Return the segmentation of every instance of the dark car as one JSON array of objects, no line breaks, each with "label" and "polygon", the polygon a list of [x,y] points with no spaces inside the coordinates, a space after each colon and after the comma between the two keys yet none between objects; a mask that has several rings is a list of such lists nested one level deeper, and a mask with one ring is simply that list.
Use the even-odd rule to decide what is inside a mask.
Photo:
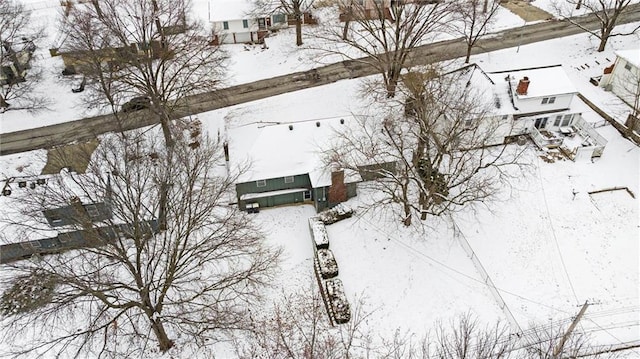
[{"label": "dark car", "polygon": [[127,113],[125,112],[129,112],[138,111],[144,109],[149,108],[151,103],[151,99],[147,96],[139,96],[133,98],[127,102],[122,105],[121,111]]}]

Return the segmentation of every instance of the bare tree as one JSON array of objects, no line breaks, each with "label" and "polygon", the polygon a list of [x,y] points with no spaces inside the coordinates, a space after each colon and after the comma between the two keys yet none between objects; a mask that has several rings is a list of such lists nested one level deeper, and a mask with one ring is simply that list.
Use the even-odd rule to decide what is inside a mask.
[{"label": "bare tree", "polygon": [[320,297],[317,293],[304,290],[286,296],[271,311],[254,315],[254,329],[247,335],[236,339],[234,345],[239,358],[347,358],[358,357],[393,359],[508,359],[512,358],[527,359],[544,359],[587,356],[597,358],[616,358],[620,355],[595,348],[587,335],[580,333],[571,334],[561,352],[553,353],[564,332],[562,326],[534,326],[522,333],[510,333],[509,327],[500,322],[484,325],[471,313],[462,314],[447,322],[437,321],[428,333],[420,335],[398,328],[389,335],[379,325],[367,326],[367,321],[373,321],[363,302],[359,302],[356,320],[346,326],[330,327]]},{"label": "bare tree", "polygon": [[90,107],[101,108],[107,107],[120,118],[127,119],[127,113],[120,112],[121,105],[134,96],[145,97],[129,107],[127,112],[148,108],[147,114],[155,117],[162,126],[166,144],[170,148],[173,142],[169,124],[171,120],[180,117],[180,110],[188,106],[184,97],[195,94],[214,90],[221,82],[225,57],[219,47],[211,45],[211,34],[206,32],[202,25],[189,17],[189,2],[165,0],[93,0],[90,4],[76,4],[61,21],[61,27],[67,39],[58,51],[73,64],[69,72],[78,72],[85,76],[89,91],[85,99]]},{"label": "bare tree", "polygon": [[474,67],[468,66],[458,71],[443,75],[432,69],[423,73],[413,72],[404,76],[402,91],[405,95],[406,105],[395,105],[389,101],[382,109],[376,108],[374,116],[360,118],[360,124],[354,131],[339,133],[340,143],[327,152],[327,161],[336,163],[346,169],[357,171],[365,178],[372,180],[364,183],[381,194],[368,204],[373,208],[388,205],[392,209],[398,209],[403,223],[408,226],[412,223],[412,218],[415,213],[424,221],[428,215],[438,216],[455,211],[467,205],[487,202],[507,187],[513,174],[520,168],[522,149],[505,145],[503,136],[511,135],[512,127],[510,122],[492,114],[487,106],[494,99],[487,100],[480,91],[466,86]]},{"label": "bare tree", "polygon": [[[170,149],[173,145],[170,122],[174,119],[181,117],[182,110],[188,107],[187,96],[214,90],[221,83],[224,57],[219,47],[210,45],[210,37],[198,22],[187,17],[189,6],[189,1],[155,0],[94,0],[89,4],[77,4],[63,17],[62,26],[67,40],[60,50],[74,68],[67,70],[81,72],[85,77],[89,90],[85,98],[90,107],[109,108],[119,122],[135,120],[136,111],[143,109],[146,116],[153,116],[161,124],[166,144]],[[166,225],[165,217],[167,202],[166,198],[162,198],[158,217],[161,228]],[[168,192],[166,180],[159,189],[162,196]]]},{"label": "bare tree", "polygon": [[[2,321],[11,355],[30,357],[39,353],[64,352],[71,357],[148,357],[157,351],[206,349],[228,332],[247,328],[248,310],[260,300],[262,287],[269,284],[280,252],[264,245],[262,236],[243,213],[227,203],[236,176],[226,174],[221,144],[200,134],[197,128],[172,128],[176,141],[170,157],[159,134],[139,133],[125,137],[113,136],[105,138],[95,154],[86,174],[67,173],[63,176],[49,178],[49,183],[20,203],[22,220],[14,224],[24,236],[16,239],[28,240],[52,230],[41,214],[59,207],[57,218],[64,226],[58,228],[58,240],[77,244],[78,249],[59,254],[42,256],[39,260],[17,262],[2,270],[4,293],[0,306]],[[168,189],[167,230],[159,230],[155,218],[160,200],[157,189],[169,167],[173,168]]]},{"label": "bare tree", "polygon": [[329,55],[338,55],[343,58],[357,60],[374,68],[382,75],[386,97],[394,97],[402,69],[409,64],[411,50],[415,47],[432,41],[440,30],[444,29],[445,20],[449,19],[454,7],[452,2],[436,2],[432,4],[424,4],[423,2],[407,3],[398,0],[388,7],[385,1],[371,1],[373,9],[366,9],[354,2],[347,5],[351,6],[349,15],[350,25],[357,31],[350,31],[351,36],[344,36],[347,32],[345,28],[339,25],[328,24],[320,31],[316,35],[321,42],[318,50]]},{"label": "bare tree", "polygon": [[335,327],[331,326],[322,297],[316,288],[306,288],[290,294],[283,294],[281,299],[275,303],[273,309],[264,313],[254,313],[253,318],[253,329],[246,335],[237,339],[235,343],[236,350],[239,358],[314,358],[339,359],[357,357],[369,348],[370,340],[364,327],[365,322],[371,313],[364,312],[362,299],[357,302],[350,322]]},{"label": "bare tree", "polygon": [[471,0],[469,1],[459,1],[456,5],[456,17],[459,22],[455,22],[450,28],[456,33],[462,35],[466,44],[466,52],[465,63],[469,63],[472,49],[476,44],[478,40],[488,32],[490,27],[495,21],[495,17],[500,7],[499,1],[477,0]]},{"label": "bare tree", "polygon": [[424,336],[420,337],[397,330],[392,337],[384,339],[379,351],[380,357],[389,359],[416,358],[427,359],[434,358],[467,359],[495,359],[522,358],[521,354],[514,353],[517,349],[517,341],[510,334],[507,326],[499,322],[494,325],[481,326],[477,318],[469,313],[458,316],[447,323],[440,321],[436,322],[433,331]]},{"label": "bare tree", "polygon": [[310,10],[315,0],[255,0],[254,5],[256,15],[257,14],[262,14],[266,13],[271,14],[280,12],[284,12],[289,18],[293,18],[296,34],[296,45],[299,46],[303,45],[302,32],[302,26],[304,19],[304,14]]},{"label": "bare tree", "polygon": [[[567,0],[565,1],[557,1],[553,3],[556,13],[564,19],[600,40],[597,51],[600,52],[604,51],[609,38],[615,36],[625,36],[635,33],[640,27],[636,26],[633,30],[625,32],[613,32],[619,17],[633,1],[629,0]],[[588,12],[593,13],[599,21],[599,28],[596,30],[591,30],[582,25],[579,18],[572,18],[576,11],[582,7]]]},{"label": "bare tree", "polygon": [[47,104],[46,99],[36,93],[35,86],[41,78],[41,70],[35,64],[34,53],[36,49],[36,44],[42,37],[44,31],[31,21],[30,14],[21,2],[13,0],[0,0],[0,111],[4,112],[9,109],[16,109],[39,110],[45,108]]}]

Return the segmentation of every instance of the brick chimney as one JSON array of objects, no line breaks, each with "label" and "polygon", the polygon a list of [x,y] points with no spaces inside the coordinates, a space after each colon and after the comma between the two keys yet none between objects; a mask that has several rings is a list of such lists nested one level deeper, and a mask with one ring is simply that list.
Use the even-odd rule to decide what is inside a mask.
[{"label": "brick chimney", "polygon": [[529,78],[525,76],[519,82],[516,89],[516,93],[519,95],[526,95],[528,90],[529,82],[530,84]]},{"label": "brick chimney", "polygon": [[331,176],[331,185],[329,189],[328,198],[330,204],[335,204],[343,202],[347,200],[347,190],[346,186],[344,182],[344,170],[340,169],[332,169]]},{"label": "brick chimney", "polygon": [[603,73],[606,74],[608,74],[612,73],[614,66],[614,64],[610,65],[610,66],[605,68]]}]

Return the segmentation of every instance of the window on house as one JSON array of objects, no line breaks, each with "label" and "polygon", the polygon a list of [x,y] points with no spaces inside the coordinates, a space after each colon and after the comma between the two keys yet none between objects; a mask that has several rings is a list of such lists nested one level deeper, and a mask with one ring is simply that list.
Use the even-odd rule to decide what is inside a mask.
[{"label": "window on house", "polygon": [[284,179],[284,183],[293,183],[294,181],[294,177],[292,176],[285,176]]},{"label": "window on house", "polygon": [[243,28],[247,28],[249,27],[248,22],[248,20],[242,20],[243,24]]},{"label": "window on house", "polygon": [[310,200],[311,198],[311,191],[305,191],[303,194],[304,201],[305,200]]},{"label": "window on house", "polygon": [[91,219],[95,219],[99,217],[100,215],[100,213],[96,205],[92,204],[88,204],[84,206],[87,213]]},{"label": "window on house", "polygon": [[556,97],[546,97],[542,99],[542,104],[553,104],[555,101]]},{"label": "window on house", "polygon": [[572,118],[572,115],[565,115],[561,126],[563,126],[564,127],[569,125]]},{"label": "window on house", "polygon": [[266,187],[266,180],[257,180],[256,182],[256,186],[259,187]]},{"label": "window on house", "polygon": [[555,118],[553,126],[557,127],[560,126],[561,121],[562,117],[562,115],[558,115],[560,116],[556,116],[556,118]]},{"label": "window on house", "polygon": [[535,119],[534,126],[535,128],[539,129],[543,129],[545,128],[547,123],[548,117],[542,117],[544,118],[539,118]]},{"label": "window on house", "polygon": [[276,23],[284,23],[286,20],[285,14],[274,14],[273,17],[273,22]]},{"label": "window on house", "polygon": [[50,222],[54,225],[58,225],[62,223],[62,219],[60,215],[57,213],[51,213],[50,215],[49,213],[49,218]]},{"label": "window on house", "polygon": [[628,63],[626,63],[624,67],[626,70],[631,71],[632,66]]},{"label": "window on house", "polygon": [[229,28],[229,23],[227,21],[223,21],[223,28],[224,30],[228,30]]}]

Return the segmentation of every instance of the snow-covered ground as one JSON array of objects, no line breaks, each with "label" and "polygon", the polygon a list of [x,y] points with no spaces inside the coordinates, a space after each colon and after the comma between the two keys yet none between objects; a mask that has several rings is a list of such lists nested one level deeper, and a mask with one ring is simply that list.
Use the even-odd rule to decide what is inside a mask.
[{"label": "snow-covered ground", "polygon": [[[638,247],[640,178],[639,171],[640,149],[620,136],[610,125],[597,129],[609,142],[602,157],[594,161],[545,163],[530,151],[531,167],[527,176],[514,183],[510,198],[475,213],[461,213],[455,217],[456,223],[492,279],[508,308],[522,328],[568,322],[586,300],[592,303],[577,330],[593,333],[598,344],[613,344],[640,340],[639,251]],[[448,320],[461,313],[473,312],[486,322],[508,320],[450,229],[442,223],[433,223],[421,230],[403,228],[391,219],[368,214],[328,226],[332,249],[340,268],[340,277],[351,300],[364,295],[369,310],[373,312],[369,325],[383,333],[397,328],[422,335],[437,319]],[[623,116],[625,110],[614,95],[590,84],[589,77],[598,75],[615,57],[612,51],[638,46],[639,35],[613,38],[604,53],[595,52],[596,39],[582,34],[483,54],[472,57],[486,72],[555,64],[561,64],[580,92],[615,116]],[[348,80],[201,114],[197,116],[214,135],[218,130],[258,121],[286,122],[340,116],[359,111],[359,80]],[[311,279],[313,252],[306,219],[315,213],[310,205],[261,210],[256,216],[271,243],[286,248],[279,284],[284,290],[292,290]],[[314,65],[301,54],[296,54],[291,31],[286,30],[268,39],[269,49],[234,45],[227,47],[232,60],[229,70],[229,83],[240,83],[305,69]],[[47,85],[56,101],[53,110],[36,116],[12,111],[0,115],[0,132],[7,132],[75,119],[83,116],[68,86],[52,82]],[[0,157],[0,178],[14,176],[41,167],[42,150],[29,153]],[[52,69],[61,70],[58,60],[44,56],[42,60]],[[631,192],[623,190],[593,194],[587,192],[626,186]],[[51,12],[49,5],[57,0],[34,2]],[[359,201],[357,196],[348,203],[357,208]],[[361,190],[359,197],[372,195]]]},{"label": "snow-covered ground", "polygon": [[[71,121],[99,114],[96,110],[88,109],[82,104],[82,93],[72,93],[71,89],[80,81],[62,81],[61,72],[64,68],[61,57],[50,57],[49,48],[58,47],[63,43],[64,37],[58,34],[56,22],[61,16],[62,9],[58,0],[21,0],[31,12],[32,19],[39,25],[47,29],[47,36],[41,41],[40,46],[36,51],[35,60],[43,69],[43,80],[38,88],[50,102],[48,109],[33,113],[26,113],[22,111],[8,111],[0,114],[0,133],[11,132]],[[229,86],[273,77],[293,72],[306,70],[319,66],[317,53],[312,50],[301,50],[295,46],[294,28],[279,31],[267,39],[268,49],[263,49],[261,45],[222,45],[229,57],[225,86]],[[497,19],[492,29],[496,31],[523,25],[522,19],[502,7],[497,15]],[[194,0],[194,12],[205,22],[207,15],[207,0]],[[305,48],[314,46],[315,39],[307,34],[306,29],[304,34]],[[337,13],[324,9],[318,11],[326,14],[327,19],[337,19]],[[451,36],[439,38],[439,40],[452,37]]]}]

